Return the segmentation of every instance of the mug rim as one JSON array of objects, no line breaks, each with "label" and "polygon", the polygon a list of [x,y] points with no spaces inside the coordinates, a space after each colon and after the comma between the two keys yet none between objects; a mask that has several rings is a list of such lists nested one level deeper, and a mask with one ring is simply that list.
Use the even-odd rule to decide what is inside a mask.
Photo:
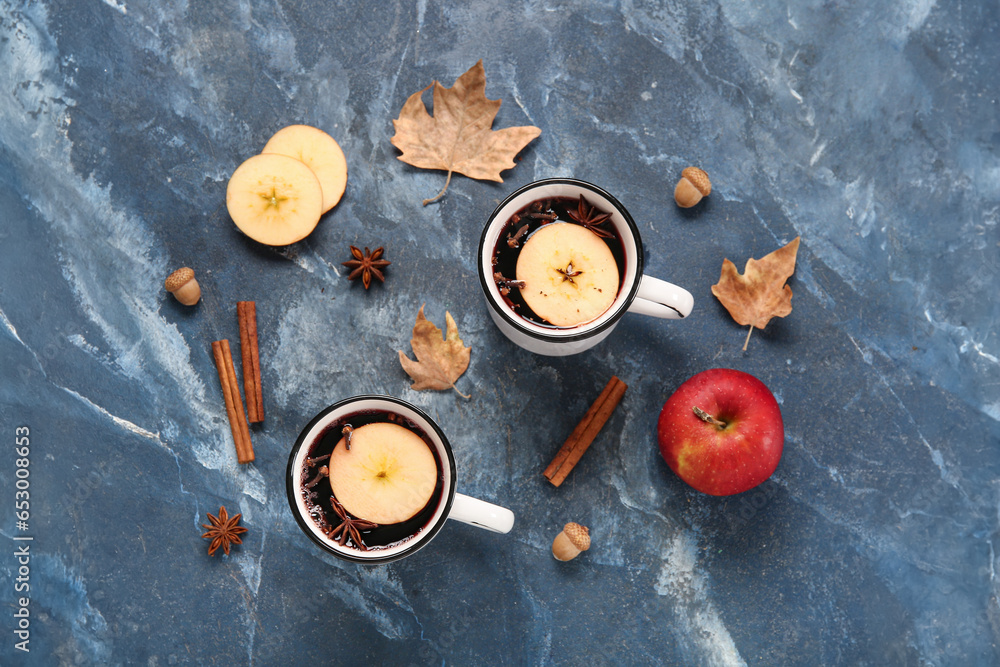
[{"label": "mug rim", "polygon": [[[454,454],[449,441],[434,419],[420,408],[402,399],[386,395],[365,394],[346,398],[326,407],[313,417],[301,431],[291,450],[286,470],[286,493],[292,513],[301,530],[316,544],[328,553],[347,561],[370,564],[383,564],[409,556],[422,548],[432,540],[448,520],[456,492],[456,467]],[[443,507],[438,520],[420,533],[420,538],[400,551],[386,556],[365,557],[343,552],[329,545],[316,534],[310,524],[308,517],[303,516],[298,507],[299,483],[296,478],[295,461],[309,434],[329,414],[350,404],[367,400],[381,401],[403,407],[416,413],[436,435],[447,460],[441,462],[450,472],[450,483],[441,500]]]},{"label": "mug rim", "polygon": [[[571,177],[554,177],[533,181],[520,187],[501,201],[488,218],[481,235],[477,257],[477,267],[483,292],[490,307],[506,322],[512,326],[519,332],[541,341],[552,343],[574,342],[589,339],[615,326],[628,310],[637,295],[643,274],[644,260],[641,237],[637,226],[630,214],[619,200],[602,188],[592,183]],[[494,282],[484,274],[484,254],[487,236],[494,224],[500,211],[517,197],[530,190],[549,185],[572,185],[591,191],[606,199],[621,215],[635,242],[634,247],[636,265],[635,278],[626,296],[619,305],[616,311],[596,326],[573,333],[550,334],[526,326],[524,320],[518,317],[508,308],[494,298],[490,291],[490,286]],[[568,332],[576,328],[586,327],[587,323],[573,327],[560,328],[555,331]],[[492,258],[492,247],[489,252]]]}]

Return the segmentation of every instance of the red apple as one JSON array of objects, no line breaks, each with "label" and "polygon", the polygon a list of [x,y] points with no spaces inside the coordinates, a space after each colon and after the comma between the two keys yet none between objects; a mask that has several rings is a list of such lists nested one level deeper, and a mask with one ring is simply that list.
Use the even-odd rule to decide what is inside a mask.
[{"label": "red apple", "polygon": [[784,433],[782,416],[775,397],[760,380],[744,372],[722,368],[703,371],[684,382],[666,402],[660,414],[657,430],[661,453],[669,466],[678,476],[698,491],[717,496],[732,495],[746,491],[765,481],[777,467],[783,449]]}]

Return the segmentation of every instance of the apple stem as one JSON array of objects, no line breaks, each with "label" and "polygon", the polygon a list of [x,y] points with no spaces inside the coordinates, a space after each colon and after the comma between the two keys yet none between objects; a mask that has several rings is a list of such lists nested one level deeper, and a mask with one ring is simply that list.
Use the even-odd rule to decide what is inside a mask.
[{"label": "apple stem", "polygon": [[693,411],[697,417],[706,422],[712,424],[721,429],[727,427],[726,423],[712,416],[700,408],[696,406],[693,407]]},{"label": "apple stem", "polygon": [[742,351],[746,352],[750,337],[752,333],[753,329],[753,325],[750,325],[750,326]]}]

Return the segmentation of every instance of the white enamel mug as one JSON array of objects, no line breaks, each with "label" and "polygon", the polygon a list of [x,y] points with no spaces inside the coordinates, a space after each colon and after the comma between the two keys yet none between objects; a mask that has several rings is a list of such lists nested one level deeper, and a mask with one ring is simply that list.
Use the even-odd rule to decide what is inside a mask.
[{"label": "white enamel mug", "polygon": [[[527,184],[510,195],[496,208],[488,220],[479,243],[478,265],[481,284],[492,319],[504,335],[519,346],[534,353],[551,356],[565,356],[585,351],[606,338],[626,311],[667,319],[684,319],[693,309],[693,297],[688,291],[674,284],[643,274],[643,250],[638,228],[629,213],[616,198],[593,184],[570,178],[551,178]],[[612,213],[610,220],[621,240],[624,253],[624,272],[616,299],[606,311],[594,320],[576,326],[560,328],[540,325],[518,315],[502,294],[494,276],[493,257],[505,227],[512,215],[534,201],[559,197],[578,199],[582,194],[591,206]]]},{"label": "white enamel mug", "polygon": [[[437,424],[416,406],[395,397],[367,395],[349,398],[324,409],[303,429],[291,451],[286,476],[286,489],[291,510],[301,529],[319,546],[329,553],[349,561],[368,563],[383,563],[409,556],[428,544],[449,518],[499,533],[508,533],[514,525],[514,514],[508,509],[456,492],[456,472],[455,459],[449,442]],[[414,424],[425,435],[438,463],[440,492],[436,491],[423,513],[426,517],[413,533],[388,545],[362,550],[330,538],[310,512],[316,511],[315,502],[310,507],[306,485],[309,472],[307,459],[314,444],[332,429],[339,429],[342,424],[354,416],[391,413],[397,422]],[[315,486],[320,492],[330,494],[329,482],[325,479]]]}]

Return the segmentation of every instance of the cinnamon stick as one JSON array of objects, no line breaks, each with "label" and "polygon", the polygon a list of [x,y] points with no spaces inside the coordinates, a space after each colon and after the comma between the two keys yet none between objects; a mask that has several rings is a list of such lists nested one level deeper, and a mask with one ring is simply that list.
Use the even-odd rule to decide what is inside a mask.
[{"label": "cinnamon stick", "polygon": [[264,412],[262,396],[258,341],[255,301],[239,301],[237,305],[238,322],[240,334],[244,387],[248,420],[251,424],[264,421]]},{"label": "cinnamon stick", "polygon": [[611,415],[627,389],[627,385],[614,375],[561,448],[552,462],[544,472],[545,477],[556,487],[562,484],[590,446]]},{"label": "cinnamon stick", "polygon": [[564,463],[586,428],[592,420],[600,407],[611,393],[614,388],[621,381],[614,375],[606,385],[597,399],[589,408],[584,416],[560,449],[555,457],[543,474],[547,478],[551,479]]},{"label": "cinnamon stick", "polygon": [[224,397],[227,415],[229,420],[238,460],[242,464],[254,461],[254,453],[245,416],[242,399],[240,395],[228,339],[212,342],[212,349]]}]

